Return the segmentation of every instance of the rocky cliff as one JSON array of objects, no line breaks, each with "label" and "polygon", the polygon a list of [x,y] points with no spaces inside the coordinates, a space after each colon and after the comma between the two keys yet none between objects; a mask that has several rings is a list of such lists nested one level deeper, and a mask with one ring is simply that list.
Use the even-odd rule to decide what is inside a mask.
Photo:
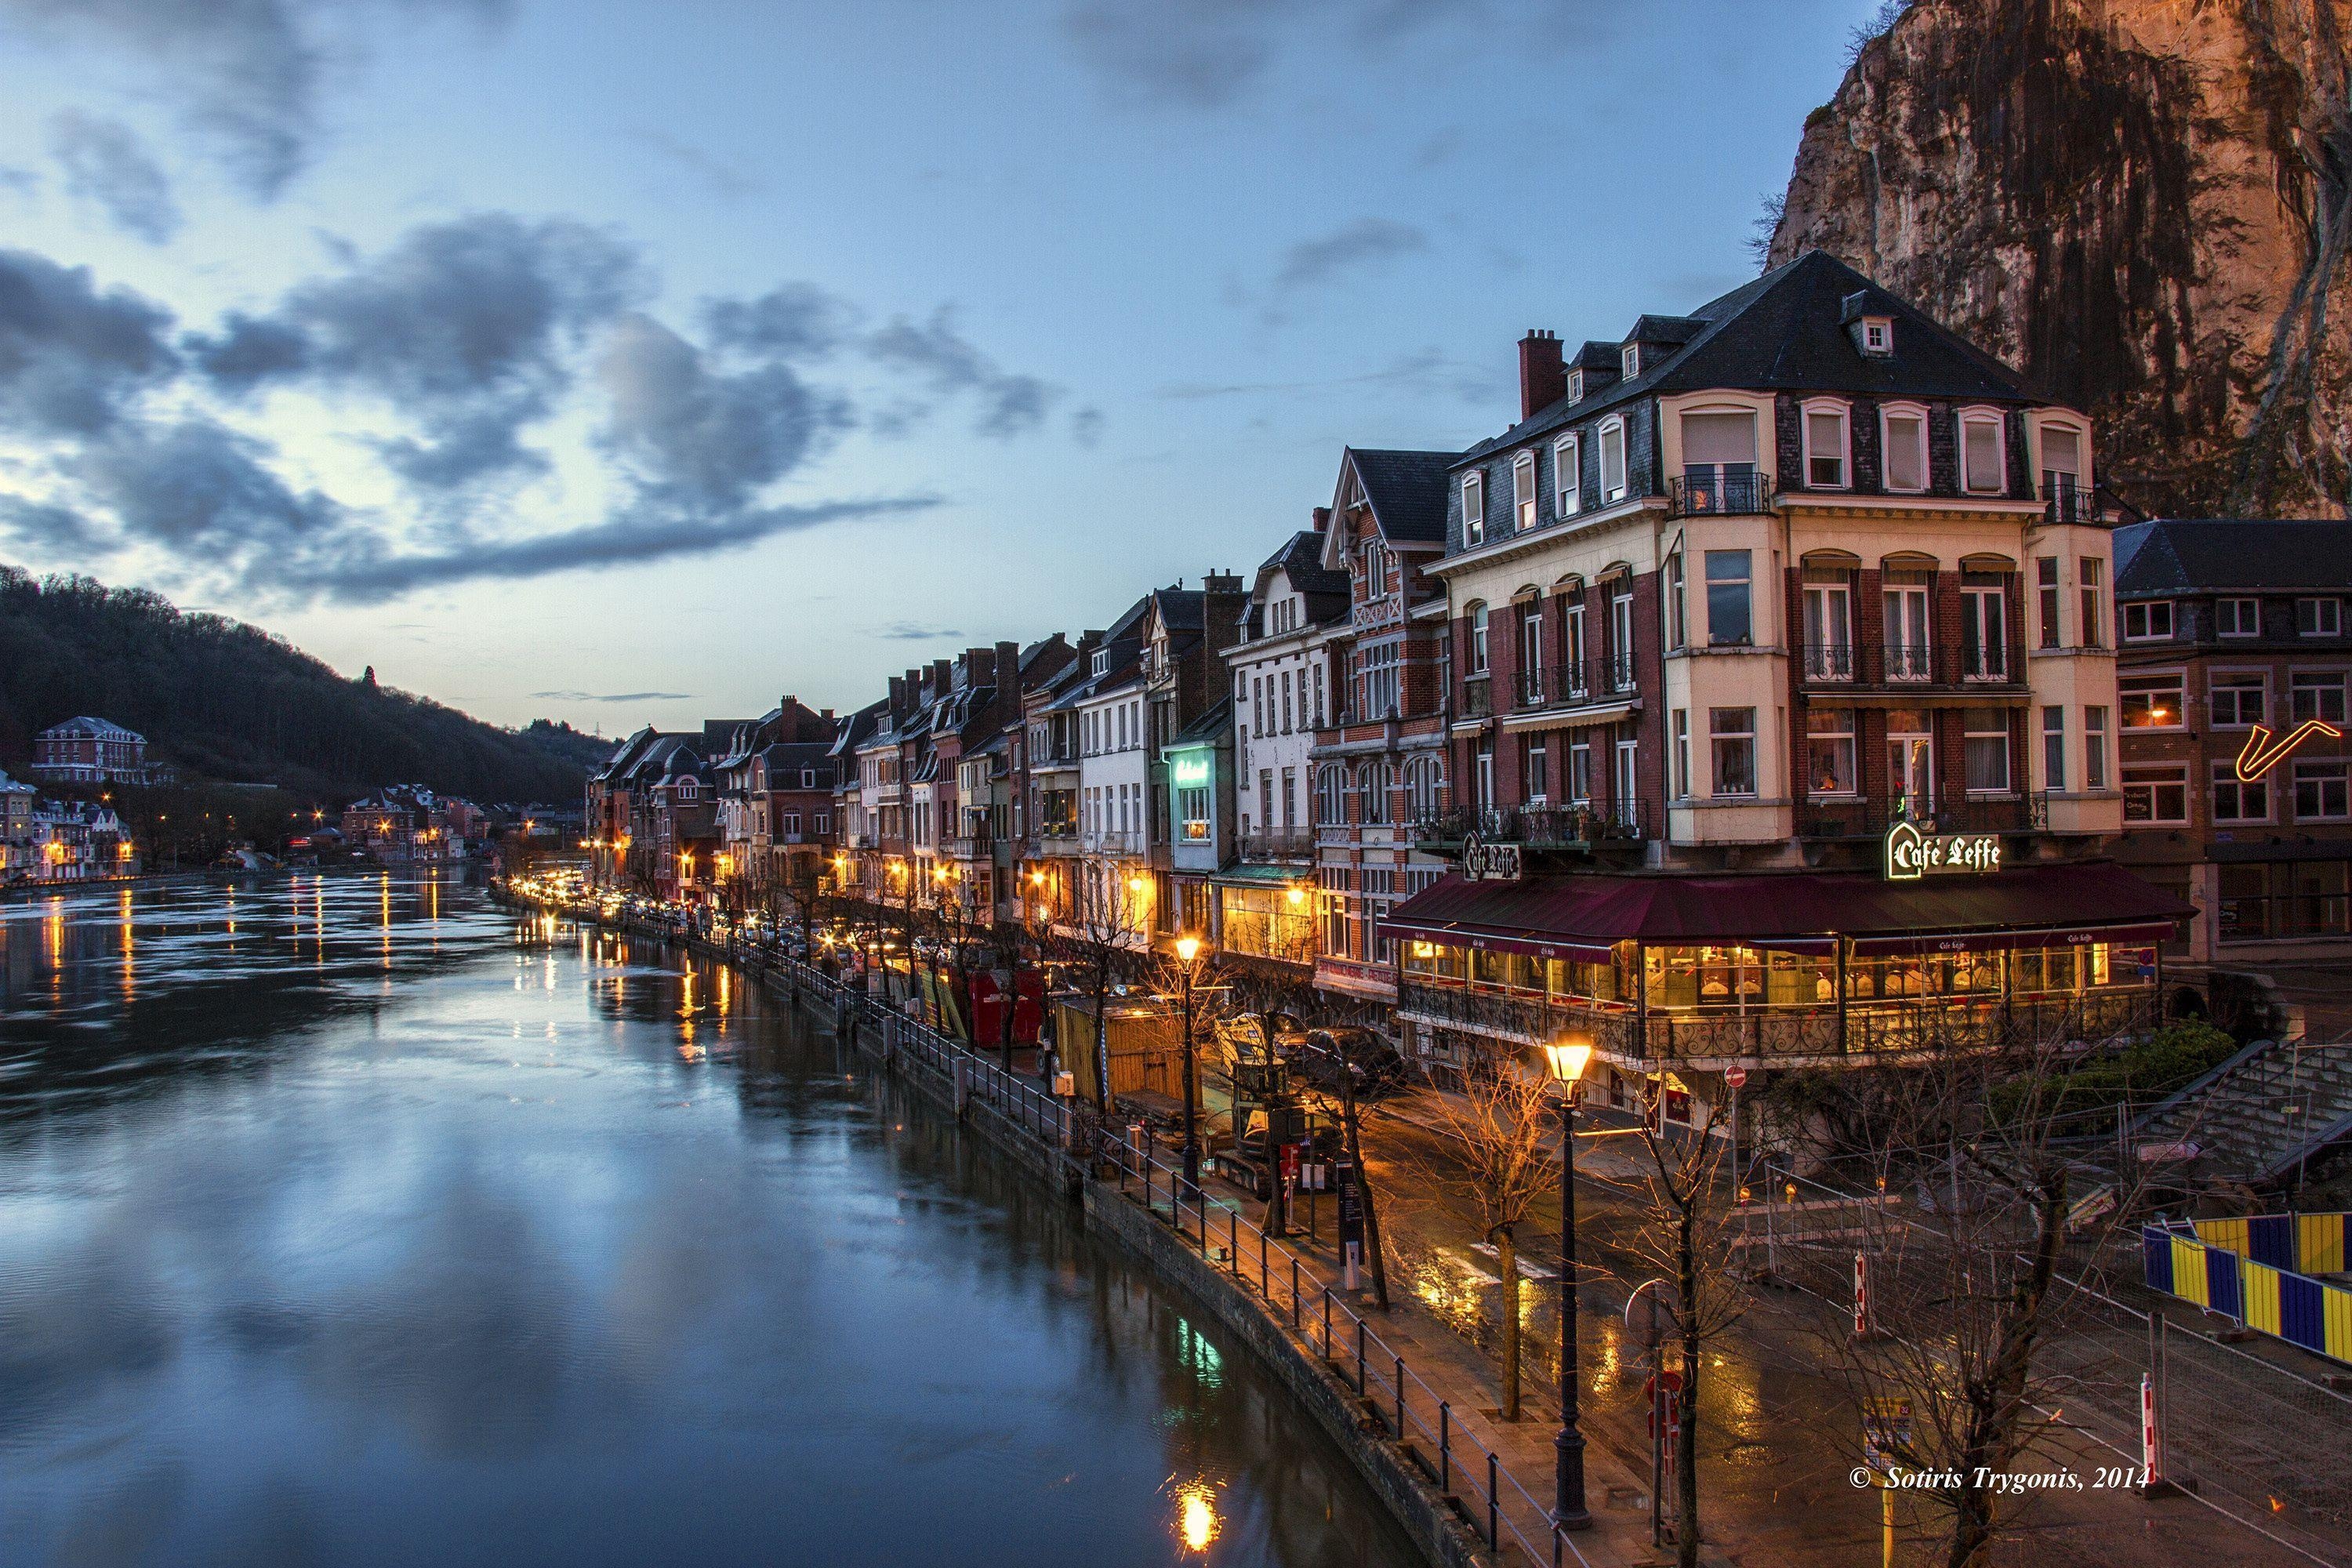
[{"label": "rocky cliff", "polygon": [[2170,514],[2346,515],[2352,502],[2352,270],[2346,255],[2352,234],[2352,0],[1914,0],[1887,31],[1864,46],[1832,100],[1809,118],[1769,253],[1771,265],[1823,247],[1945,320],[2099,422],[2104,477],[2135,504]]}]

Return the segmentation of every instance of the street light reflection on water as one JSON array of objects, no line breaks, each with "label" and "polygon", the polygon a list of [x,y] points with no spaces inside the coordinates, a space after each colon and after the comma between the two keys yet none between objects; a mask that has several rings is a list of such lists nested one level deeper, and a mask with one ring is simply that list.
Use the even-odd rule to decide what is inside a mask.
[{"label": "street light reflection on water", "polygon": [[[500,915],[463,885],[353,875],[254,880],[230,900],[219,885],[81,893],[0,910],[0,1563],[61,1562],[133,1530],[141,1562],[519,1563],[1175,1564],[1401,1568],[1415,1555],[1342,1458],[1258,1367],[940,1115],[737,979],[699,963],[693,983],[656,947]],[[680,1059],[679,1026],[709,1050]]]}]

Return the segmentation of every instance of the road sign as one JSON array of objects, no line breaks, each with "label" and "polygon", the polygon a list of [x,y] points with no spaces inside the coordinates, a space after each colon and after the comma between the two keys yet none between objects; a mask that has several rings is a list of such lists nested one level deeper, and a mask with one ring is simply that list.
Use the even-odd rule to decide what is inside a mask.
[{"label": "road sign", "polygon": [[1913,1406],[1908,1397],[1889,1397],[1866,1400],[1863,1415],[1865,1462],[1873,1470],[1885,1471],[1902,1450],[1909,1448],[1913,1435]]},{"label": "road sign", "polygon": [[1671,1441],[1680,1431],[1682,1376],[1678,1371],[1666,1370],[1645,1381],[1644,1390],[1649,1401],[1649,1429],[1652,1439]]},{"label": "road sign", "polygon": [[1865,1254],[1858,1250],[1854,1255],[1853,1307],[1853,1334],[1858,1339],[1868,1338],[1870,1333],[1868,1282]]},{"label": "road sign", "polygon": [[1727,1068],[1724,1075],[1725,1080],[1731,1089],[1742,1089],[1748,1080],[1748,1075],[1744,1068],[1735,1066]]}]

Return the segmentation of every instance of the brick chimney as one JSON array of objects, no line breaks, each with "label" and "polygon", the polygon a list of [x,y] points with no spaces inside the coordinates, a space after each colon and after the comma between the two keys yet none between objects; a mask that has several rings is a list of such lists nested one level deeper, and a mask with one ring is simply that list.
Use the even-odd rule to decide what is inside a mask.
[{"label": "brick chimney", "polygon": [[1312,512],[1312,524],[1313,531],[1319,536],[1328,532],[1332,510],[1327,507],[1315,507]]},{"label": "brick chimney", "polygon": [[1019,679],[1019,643],[1013,641],[999,641],[994,646],[993,682],[1003,694],[1008,693],[1016,694]]},{"label": "brick chimney", "polygon": [[1518,342],[1522,419],[1559,400],[1566,393],[1566,372],[1560,342],[1553,331],[1531,330]]},{"label": "brick chimney", "polygon": [[888,680],[888,710],[894,721],[903,716],[906,706],[906,682],[904,677],[890,677]]}]

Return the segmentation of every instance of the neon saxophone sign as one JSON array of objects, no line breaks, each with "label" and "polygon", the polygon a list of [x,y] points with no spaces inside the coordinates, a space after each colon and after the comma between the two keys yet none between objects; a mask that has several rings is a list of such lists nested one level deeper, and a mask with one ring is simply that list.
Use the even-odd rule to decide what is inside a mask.
[{"label": "neon saxophone sign", "polygon": [[2238,780],[2251,783],[2262,777],[2314,734],[2340,739],[2343,731],[2321,720],[2307,720],[2273,745],[2273,731],[2263,725],[2255,725],[2233,765]]}]

